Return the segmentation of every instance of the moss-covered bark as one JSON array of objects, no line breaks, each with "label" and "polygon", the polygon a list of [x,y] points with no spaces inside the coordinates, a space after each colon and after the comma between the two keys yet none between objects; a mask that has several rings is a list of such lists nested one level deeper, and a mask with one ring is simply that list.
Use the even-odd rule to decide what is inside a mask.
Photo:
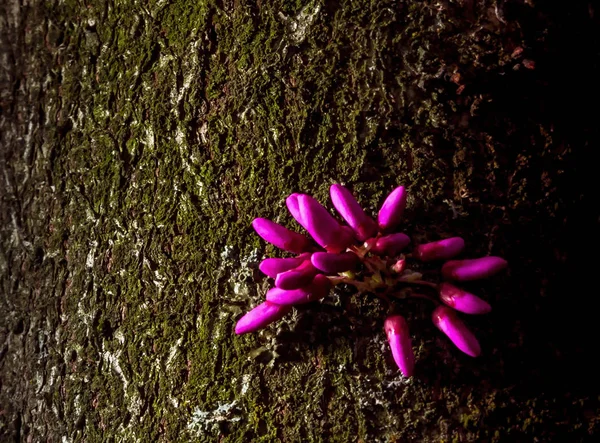
[{"label": "moss-covered bark", "polygon": [[[597,335],[584,279],[594,276],[577,248],[596,245],[599,215],[592,159],[598,140],[597,118],[599,59],[599,12],[593,2],[562,5],[523,1],[308,1],[178,0],[106,2],[10,0],[1,7],[2,79],[0,127],[1,161],[0,435],[8,441],[474,441],[577,441],[598,438],[599,391],[592,356]],[[254,235],[249,222],[259,215],[293,226],[282,204],[287,193],[303,190],[326,202],[330,182],[347,183],[370,211],[376,210],[384,195],[399,183],[409,186],[408,233],[417,242],[452,234],[466,237],[469,255],[498,254],[512,264],[507,275],[471,287],[494,304],[492,315],[468,320],[482,342],[485,354],[477,360],[461,355],[430,325],[430,306],[406,303],[417,357],[417,375],[407,382],[394,368],[382,331],[383,305],[342,289],[323,303],[304,307],[259,333],[237,338],[232,327],[240,314],[260,301],[269,283],[256,270],[263,255],[280,254]]]}]

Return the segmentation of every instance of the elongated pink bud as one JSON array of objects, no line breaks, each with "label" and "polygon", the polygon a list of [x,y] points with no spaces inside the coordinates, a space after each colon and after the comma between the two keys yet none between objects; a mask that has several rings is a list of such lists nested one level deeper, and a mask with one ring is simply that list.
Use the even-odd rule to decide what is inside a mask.
[{"label": "elongated pink bud", "polygon": [[406,205],[406,192],[404,186],[399,186],[391,192],[384,202],[378,214],[378,221],[379,229],[382,231],[390,230],[399,224]]},{"label": "elongated pink bud", "polygon": [[405,259],[401,259],[397,261],[391,266],[391,270],[398,274],[402,272],[403,272],[406,267],[406,261]]},{"label": "elongated pink bud", "polygon": [[483,314],[491,312],[491,307],[488,303],[477,296],[468,292],[449,283],[444,282],[439,285],[439,293],[441,301],[448,306],[453,308],[458,311],[469,314]]},{"label": "elongated pink bud", "polygon": [[296,253],[305,252],[310,246],[309,239],[298,233],[292,231],[270,220],[263,218],[257,218],[253,220],[252,224],[255,230],[263,239],[281,249]]},{"label": "elongated pink bud", "polygon": [[410,242],[410,238],[406,235],[402,233],[396,233],[381,237],[376,240],[375,244],[370,251],[378,255],[395,256],[407,246]]},{"label": "elongated pink bud", "polygon": [[317,274],[311,284],[303,288],[291,290],[286,290],[276,287],[269,290],[266,295],[267,301],[282,305],[294,305],[307,303],[318,300],[326,296],[331,288],[332,284],[327,277],[321,274]]},{"label": "elongated pink bud", "polygon": [[377,226],[374,221],[370,217],[366,215],[361,207],[349,190],[338,184],[333,184],[330,188],[330,194],[333,205],[342,217],[354,231],[358,240],[363,241],[377,233]]},{"label": "elongated pink bud", "polygon": [[472,333],[457,316],[454,310],[448,307],[440,305],[433,311],[432,318],[434,324],[441,331],[453,342],[456,347],[469,356],[476,357],[480,355],[481,349],[476,337]]},{"label": "elongated pink bud", "polygon": [[276,278],[278,274],[295,268],[301,265],[305,260],[310,259],[311,253],[305,253],[297,257],[289,258],[269,258],[265,259],[260,263],[259,268],[261,272],[272,278]]},{"label": "elongated pink bud", "polygon": [[265,301],[244,315],[237,323],[235,329],[235,333],[239,335],[246,333],[253,332],[266,326],[271,323],[280,319],[284,316],[291,310],[291,306],[283,306],[267,301]]},{"label": "elongated pink bud", "polygon": [[318,271],[312,264],[310,259],[307,259],[295,268],[278,274],[275,279],[275,285],[279,288],[288,290],[301,288],[311,283]]},{"label": "elongated pink bud", "polygon": [[295,193],[288,196],[286,200],[286,205],[290,213],[295,220],[304,228],[308,230],[302,218],[299,205],[298,198],[301,194]]},{"label": "elongated pink bud", "polygon": [[437,260],[447,260],[461,253],[464,248],[465,244],[464,240],[460,237],[453,237],[445,239],[420,245],[417,246],[413,252],[413,255],[422,262],[427,262]]},{"label": "elongated pink bud", "polygon": [[323,252],[316,252],[311,257],[311,262],[316,268],[328,274],[333,274],[353,270],[355,269],[359,261],[358,257],[353,252],[347,252],[338,254]]},{"label": "elongated pink bud", "polygon": [[297,198],[300,211],[300,219],[305,223],[305,227],[310,234],[320,246],[331,252],[340,252],[350,244],[346,238],[339,224],[323,206],[316,199],[304,194],[299,194]]},{"label": "elongated pink bud", "polygon": [[495,274],[507,267],[507,261],[499,257],[493,256],[489,256],[475,259],[455,260],[446,262],[442,267],[442,274],[446,279],[460,281],[468,281],[486,278]]},{"label": "elongated pink bud", "polygon": [[414,354],[412,349],[410,336],[407,323],[403,317],[398,315],[387,317],[384,323],[384,327],[394,360],[405,377],[412,377],[414,370]]}]

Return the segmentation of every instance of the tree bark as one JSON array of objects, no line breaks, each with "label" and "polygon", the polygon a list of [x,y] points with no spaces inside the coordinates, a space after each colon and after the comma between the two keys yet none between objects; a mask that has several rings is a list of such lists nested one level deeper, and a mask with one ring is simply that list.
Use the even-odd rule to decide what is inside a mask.
[{"label": "tree bark", "polygon": [[[77,1],[7,0],[0,8],[1,67],[0,356],[1,441],[338,441],[342,442],[403,441],[590,441],[598,438],[597,330],[592,277],[599,223],[594,155],[598,142],[600,12],[594,2],[470,1],[245,1],[241,0]],[[483,354],[477,360],[461,354],[431,323],[431,305],[402,301],[395,306],[409,321],[416,358],[416,376],[404,379],[394,365],[382,329],[387,307],[377,299],[339,287],[325,301],[298,308],[279,322],[251,335],[236,336],[232,330],[240,315],[260,302],[271,283],[257,271],[262,257],[286,255],[266,244],[250,229],[253,217],[267,217],[298,231],[283,202],[291,192],[308,192],[329,206],[328,187],[333,182],[346,184],[373,215],[394,186],[406,185],[410,196],[403,229],[415,244],[457,235],[466,239],[465,256],[501,255],[510,263],[506,274],[467,286],[492,304],[492,314],[462,317],[482,342]]]}]

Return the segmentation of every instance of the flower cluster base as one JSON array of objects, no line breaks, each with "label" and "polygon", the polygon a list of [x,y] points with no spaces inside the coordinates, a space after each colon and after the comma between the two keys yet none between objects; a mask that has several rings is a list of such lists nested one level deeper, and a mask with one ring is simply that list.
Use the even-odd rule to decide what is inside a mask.
[{"label": "flower cluster base", "polygon": [[[275,286],[267,292],[265,301],[244,315],[236,324],[235,334],[253,333],[288,314],[294,305],[317,301],[325,297],[336,284],[354,285],[359,292],[381,298],[389,304],[389,314],[383,323],[394,361],[405,377],[413,376],[414,357],[407,320],[397,313],[394,300],[408,296],[430,300],[435,305],[431,320],[462,352],[473,357],[480,355],[481,349],[477,339],[458,316],[457,312],[468,314],[484,314],[491,311],[490,304],[461,288],[454,283],[486,278],[506,268],[507,262],[499,257],[491,256],[472,259],[452,260],[463,252],[466,243],[458,236],[416,246],[410,254],[402,253],[412,241],[405,233],[394,232],[401,223],[406,202],[406,191],[403,185],[393,190],[383,203],[376,220],[367,215],[349,190],[337,183],[330,187],[331,202],[345,223],[341,223],[313,197],[305,194],[292,194],[285,201],[292,216],[314,240],[264,218],[256,218],[252,224],[259,236],[281,249],[299,255],[287,258],[267,258],[261,262],[259,269],[274,280]],[[443,262],[440,271],[442,283],[427,281],[409,265],[417,261],[422,263]]]}]

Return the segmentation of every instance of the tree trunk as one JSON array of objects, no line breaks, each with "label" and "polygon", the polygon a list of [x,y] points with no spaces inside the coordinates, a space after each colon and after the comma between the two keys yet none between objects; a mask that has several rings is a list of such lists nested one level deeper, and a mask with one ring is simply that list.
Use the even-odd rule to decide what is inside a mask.
[{"label": "tree trunk", "polygon": [[[7,0],[1,7],[1,161],[0,435],[3,441],[286,441],[390,442],[395,441],[580,441],[598,439],[599,402],[594,284],[583,281],[596,271],[584,255],[597,252],[599,209],[593,155],[598,146],[600,12],[594,2],[345,0],[339,1],[150,0],[143,1]],[[403,183],[410,194],[403,230],[417,243],[457,235],[466,239],[465,258],[499,254],[510,262],[507,273],[468,286],[494,306],[491,315],[462,317],[479,338],[484,352],[476,360],[460,353],[431,323],[431,305],[406,301],[394,305],[409,321],[417,363],[415,377],[403,378],[392,361],[382,326],[388,308],[377,299],[340,286],[323,302],[306,305],[259,332],[236,337],[232,329],[242,314],[260,302],[271,283],[256,269],[262,257],[285,255],[260,239],[250,227],[253,217],[268,217],[298,231],[283,202],[291,192],[307,192],[330,206],[327,188],[334,182],[347,184],[370,214],[375,214],[387,193]]]}]

